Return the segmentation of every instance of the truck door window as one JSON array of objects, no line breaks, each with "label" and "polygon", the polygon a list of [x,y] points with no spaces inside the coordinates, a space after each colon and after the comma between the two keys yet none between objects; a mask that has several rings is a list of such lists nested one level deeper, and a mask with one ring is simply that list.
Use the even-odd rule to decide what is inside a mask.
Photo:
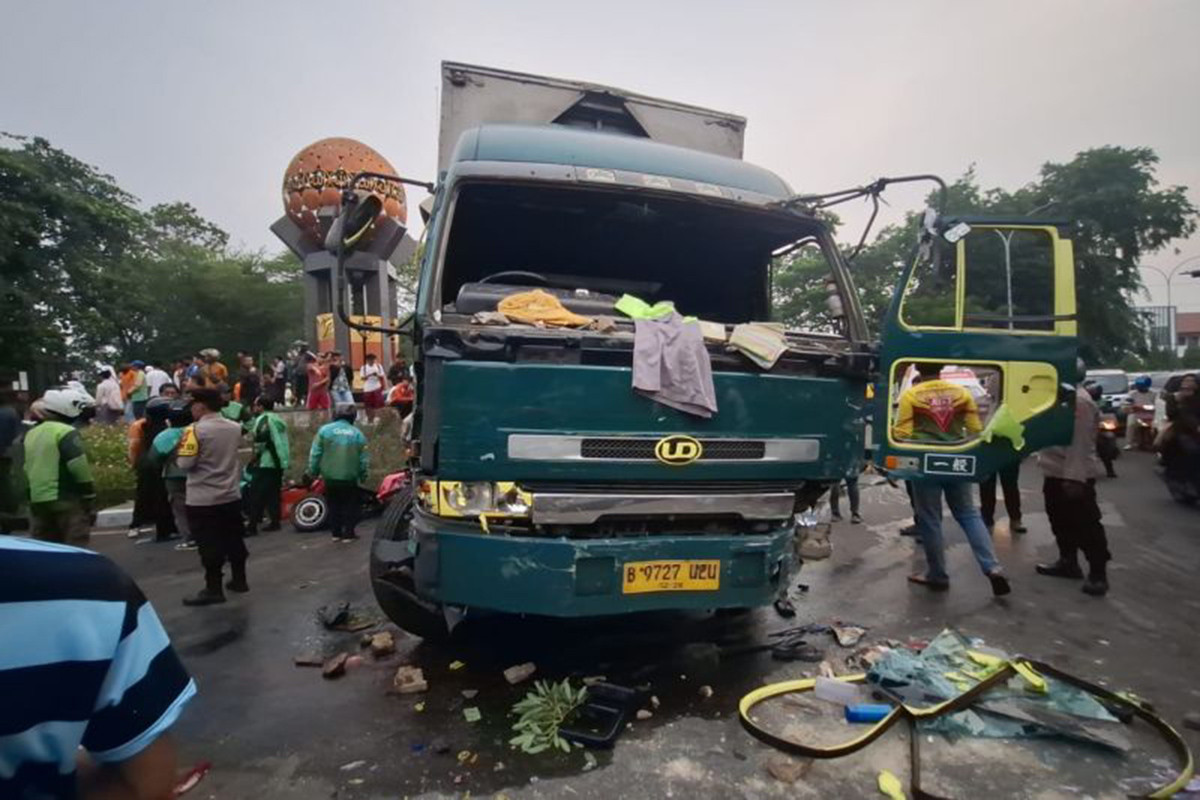
[{"label": "truck door window", "polygon": [[1054,331],[1055,267],[1053,240],[1045,230],[975,227],[959,244],[964,266],[965,288],[963,327],[1001,330]]},{"label": "truck door window", "polygon": [[904,323],[911,327],[927,327],[951,329],[956,327],[957,271],[954,247],[935,240],[930,247],[919,252],[911,277],[905,289],[901,307],[901,317]]},{"label": "truck door window", "polygon": [[900,442],[942,446],[965,445],[977,439],[1001,404],[1003,396],[1003,367],[998,363],[935,363],[937,369],[919,368],[919,364],[928,362],[898,362],[892,374],[890,398],[891,402],[892,438]]}]

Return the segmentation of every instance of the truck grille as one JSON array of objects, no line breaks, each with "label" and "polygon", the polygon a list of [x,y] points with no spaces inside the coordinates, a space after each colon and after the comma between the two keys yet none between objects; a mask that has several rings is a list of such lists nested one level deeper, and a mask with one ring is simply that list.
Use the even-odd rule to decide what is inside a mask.
[{"label": "truck grille", "polygon": [[[623,438],[600,438],[583,438],[580,444],[580,456],[586,459],[654,460],[657,439]],[[765,454],[765,443],[760,440],[720,439],[700,439],[703,450],[699,461],[736,460],[762,460]]]}]

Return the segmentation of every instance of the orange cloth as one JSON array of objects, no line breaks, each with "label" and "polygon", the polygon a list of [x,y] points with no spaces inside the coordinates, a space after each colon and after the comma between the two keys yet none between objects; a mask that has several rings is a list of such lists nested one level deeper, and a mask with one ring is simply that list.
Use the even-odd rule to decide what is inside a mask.
[{"label": "orange cloth", "polygon": [[128,458],[130,466],[136,467],[147,446],[145,439],[144,432],[146,425],[146,418],[135,420],[130,426],[127,433],[128,441]]},{"label": "orange cloth", "polygon": [[517,293],[503,298],[498,304],[497,310],[502,313],[511,320],[528,324],[541,324],[553,327],[582,327],[594,322],[591,318],[573,313],[565,308],[557,297],[539,289]]},{"label": "orange cloth", "polygon": [[133,369],[127,369],[121,374],[119,382],[122,400],[127,400],[132,392],[136,388],[137,382],[137,372]]}]

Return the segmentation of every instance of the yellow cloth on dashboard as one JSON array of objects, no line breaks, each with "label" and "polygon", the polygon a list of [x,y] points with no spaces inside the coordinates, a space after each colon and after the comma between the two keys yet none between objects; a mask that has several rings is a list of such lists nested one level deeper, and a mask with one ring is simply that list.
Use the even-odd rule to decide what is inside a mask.
[{"label": "yellow cloth on dashboard", "polygon": [[591,318],[576,314],[566,309],[557,297],[539,289],[535,289],[510,295],[502,299],[498,304],[497,310],[513,321],[529,324],[539,324],[556,327],[580,327],[593,323]]}]

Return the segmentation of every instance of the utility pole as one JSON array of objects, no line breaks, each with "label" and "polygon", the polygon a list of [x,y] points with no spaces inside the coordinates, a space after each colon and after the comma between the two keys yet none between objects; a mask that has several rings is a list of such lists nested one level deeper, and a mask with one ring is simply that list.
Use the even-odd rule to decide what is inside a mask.
[{"label": "utility pole", "polygon": [[[1163,277],[1166,284],[1167,292],[1168,336],[1169,340],[1168,347],[1173,353],[1175,348],[1175,316],[1172,303],[1171,288],[1173,279],[1182,267],[1187,264],[1200,259],[1200,255],[1194,255],[1184,259],[1175,265],[1169,272],[1165,272],[1161,269],[1148,265],[1142,265],[1140,269],[1148,269]],[[1184,274],[1194,277],[1200,277],[1200,270],[1193,270]]]}]

